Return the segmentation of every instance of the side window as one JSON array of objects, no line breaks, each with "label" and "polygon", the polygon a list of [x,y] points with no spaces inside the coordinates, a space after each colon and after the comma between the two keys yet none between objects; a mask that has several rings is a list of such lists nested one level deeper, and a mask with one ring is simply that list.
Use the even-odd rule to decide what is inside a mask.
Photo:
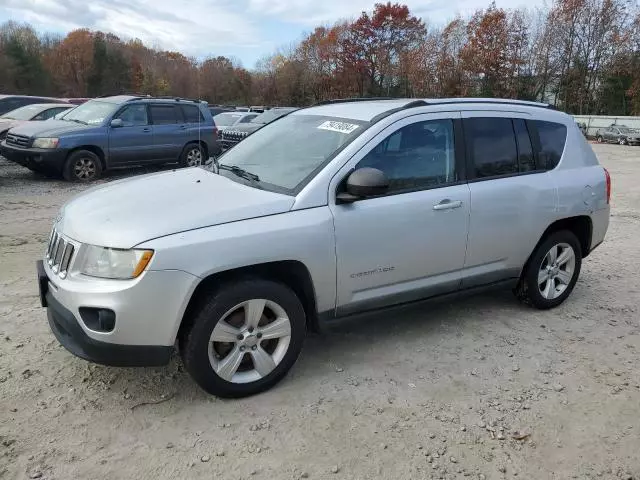
[{"label": "side window", "polygon": [[535,161],[530,137],[525,120],[521,119],[514,119],[513,124],[516,137],[518,152],[518,157],[519,173],[528,172],[536,170]]},{"label": "side window", "polygon": [[199,123],[205,121],[198,107],[193,105],[181,105],[182,110],[185,122],[188,123]]},{"label": "side window", "polygon": [[66,110],[66,108],[62,108],[58,107],[59,108],[51,108],[44,111],[37,115],[33,120],[46,120],[51,118],[57,114],[64,110]]},{"label": "side window", "polygon": [[365,156],[358,164],[356,168],[371,167],[383,171],[390,181],[390,193],[410,190],[443,186],[456,181],[457,177],[455,162],[453,120],[443,119],[415,123],[404,127],[390,135]]},{"label": "side window", "polygon": [[552,122],[542,121],[534,121],[539,134],[541,150],[538,155],[538,167],[547,170],[551,170],[557,166],[561,158],[565,145],[567,133],[567,129],[565,125]]},{"label": "side window", "polygon": [[470,118],[464,120],[464,126],[468,149],[473,161],[473,171],[476,178],[492,177],[518,173],[518,157],[512,120],[507,118]]},{"label": "side window", "polygon": [[114,117],[114,119],[122,119],[124,126],[141,126],[148,125],[148,118],[146,105],[142,104],[137,104],[131,105],[125,107],[117,113]]},{"label": "side window", "polygon": [[152,117],[153,124],[157,125],[170,124],[174,124],[179,123],[176,108],[172,105],[150,105],[151,119]]}]

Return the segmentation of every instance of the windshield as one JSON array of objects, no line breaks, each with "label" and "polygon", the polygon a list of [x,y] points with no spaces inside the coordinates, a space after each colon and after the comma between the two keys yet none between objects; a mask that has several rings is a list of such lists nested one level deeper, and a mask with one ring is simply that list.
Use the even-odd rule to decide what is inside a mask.
[{"label": "windshield", "polygon": [[66,121],[72,121],[89,125],[98,125],[102,123],[120,106],[112,103],[95,100],[92,100],[76,107],[64,116],[62,119]]},{"label": "windshield", "polygon": [[271,122],[292,111],[292,109],[273,109],[265,112],[259,115],[251,121],[251,123],[266,124]]},{"label": "windshield", "polygon": [[215,125],[219,127],[222,126],[229,126],[233,125],[233,124],[244,115],[241,113],[232,113],[228,112],[226,113],[221,113],[213,117]]},{"label": "windshield", "polygon": [[30,120],[37,115],[43,110],[43,106],[33,105],[27,105],[14,110],[7,113],[1,116],[0,118],[19,120]]},{"label": "windshield", "polygon": [[[283,193],[291,194],[341,148],[350,142],[364,131],[368,123],[354,120],[312,115],[290,115],[263,127],[223,154],[218,160],[219,164],[229,167],[237,167],[253,175],[257,175],[259,180],[247,184]],[[220,174],[237,181],[243,181],[231,171],[221,169]]]}]

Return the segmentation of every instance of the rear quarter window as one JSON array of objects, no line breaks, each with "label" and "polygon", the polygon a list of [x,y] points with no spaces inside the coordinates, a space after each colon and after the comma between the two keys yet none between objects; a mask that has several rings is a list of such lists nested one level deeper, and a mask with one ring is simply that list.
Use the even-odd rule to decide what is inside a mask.
[{"label": "rear quarter window", "polygon": [[184,117],[186,123],[199,123],[204,121],[203,115],[198,107],[193,105],[181,105],[182,110]]},{"label": "rear quarter window", "polygon": [[567,133],[567,129],[565,125],[553,122],[543,121],[534,121],[538,131],[540,142],[540,151],[538,155],[538,168],[546,170],[554,169],[558,165],[563,153],[566,141]]}]

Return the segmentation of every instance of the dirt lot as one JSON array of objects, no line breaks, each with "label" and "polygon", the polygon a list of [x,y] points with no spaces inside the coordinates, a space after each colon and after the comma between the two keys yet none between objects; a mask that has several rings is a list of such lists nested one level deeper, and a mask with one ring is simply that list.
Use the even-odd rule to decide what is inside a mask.
[{"label": "dirt lot", "polygon": [[640,298],[640,148],[595,145],[596,152],[613,177],[613,212],[607,240],[586,262],[578,285],[569,300],[558,309],[544,313],[520,306],[508,292],[419,307],[365,319],[310,338],[299,362],[283,383],[268,393],[238,401],[225,401],[207,396],[191,382],[177,359],[164,369],[118,369],[92,365],[68,354],[53,338],[37,299],[34,262],[41,257],[54,215],[61,204],[83,188],[36,177],[29,172],[0,160],[0,478],[93,479],[301,479],[413,479],[446,478],[499,479],[640,478],[640,319],[637,311]]}]

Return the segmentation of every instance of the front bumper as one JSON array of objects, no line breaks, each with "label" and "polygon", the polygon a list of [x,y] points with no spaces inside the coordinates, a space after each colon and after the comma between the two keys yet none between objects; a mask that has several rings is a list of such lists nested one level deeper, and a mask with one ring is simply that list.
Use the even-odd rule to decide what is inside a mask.
[{"label": "front bumper", "polygon": [[68,149],[51,149],[23,148],[7,145],[4,140],[0,145],[0,154],[10,161],[34,170],[48,171],[59,174],[62,170],[67,157]]},{"label": "front bumper", "polygon": [[[48,310],[48,319],[52,331],[60,343],[73,354],[90,361],[112,366],[151,366],[166,364],[172,351],[186,305],[197,282],[197,277],[180,271],[147,271],[135,280],[119,281],[95,279],[72,274],[63,280],[52,271],[46,262],[39,261],[37,267],[41,301]],[[110,331],[98,331],[90,329],[84,321],[80,312],[81,308],[109,309],[115,313],[115,327]]]}]

